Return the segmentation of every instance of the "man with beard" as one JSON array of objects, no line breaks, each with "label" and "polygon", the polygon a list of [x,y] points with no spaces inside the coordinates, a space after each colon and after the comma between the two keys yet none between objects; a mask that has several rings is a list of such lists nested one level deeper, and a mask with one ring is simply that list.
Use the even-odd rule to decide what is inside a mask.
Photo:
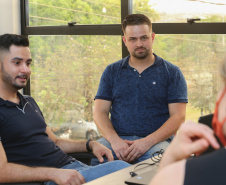
[{"label": "man with beard", "polygon": [[[0,36],[0,124],[0,183],[39,181],[45,181],[45,185],[64,185],[68,184],[75,185],[79,185],[124,168],[131,165],[123,161],[113,161],[112,152],[106,147],[95,141],[75,141],[59,138],[57,138],[46,124],[41,111],[32,97],[22,95],[17,91],[26,86],[28,80],[31,74],[31,64],[32,60],[29,48],[29,42],[27,38],[20,35],[6,34]],[[88,166],[67,155],[66,153],[83,152],[92,151],[101,163],[103,160],[103,155],[107,156],[109,163],[102,164],[94,167]]]},{"label": "man with beard", "polygon": [[[126,17],[122,23],[122,28],[124,35],[122,38],[130,54],[129,56],[109,65],[103,73],[101,78],[98,91],[95,97],[94,110],[94,120],[99,129],[103,133],[103,137],[97,141],[106,146],[113,151],[113,155],[115,159],[123,160],[133,164],[144,160],[150,158],[153,153],[154,156],[156,151],[165,150],[171,140],[182,122],[185,120],[185,116],[187,99],[187,87],[186,82],[182,73],[178,67],[154,54],[152,50],[155,34],[152,30],[152,24],[148,17],[142,14],[133,14]],[[95,157],[92,161],[92,165],[96,165],[98,161]],[[109,112],[111,116],[109,119]]]}]

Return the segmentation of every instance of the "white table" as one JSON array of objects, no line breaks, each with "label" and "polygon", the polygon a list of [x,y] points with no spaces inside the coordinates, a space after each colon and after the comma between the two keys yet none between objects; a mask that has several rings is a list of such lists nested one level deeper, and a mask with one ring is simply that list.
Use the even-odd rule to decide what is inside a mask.
[{"label": "white table", "polygon": [[[140,174],[146,172],[154,167],[149,165],[144,165],[146,164],[136,167],[136,166],[137,164],[136,164],[134,165],[133,165],[124,169],[118,171],[102,177],[87,183],[85,184],[88,185],[125,185],[125,182],[123,182],[131,177],[129,173],[129,172],[134,171],[134,168],[135,166],[136,168],[135,171],[136,174]],[[147,163],[151,164],[154,162],[150,159],[148,159],[139,163],[138,164],[139,164],[143,163]]]}]

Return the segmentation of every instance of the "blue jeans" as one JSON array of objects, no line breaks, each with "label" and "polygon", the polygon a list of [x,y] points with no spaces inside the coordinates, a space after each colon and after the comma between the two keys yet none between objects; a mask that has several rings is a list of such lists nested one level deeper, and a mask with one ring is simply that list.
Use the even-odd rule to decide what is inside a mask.
[{"label": "blue jeans", "polygon": [[[95,166],[89,166],[79,161],[76,160],[67,165],[62,167],[62,169],[73,169],[77,170],[85,179],[87,183],[88,182],[103,176],[114,172],[119,170],[130,166],[131,165],[123,161],[115,161],[109,162]],[[52,181],[47,181],[49,182],[45,182],[45,185],[56,185],[56,183]]]},{"label": "blue jeans", "polygon": [[[132,164],[136,164],[137,163],[145,160],[150,158],[154,153],[161,150],[162,148],[165,152],[165,148],[166,149],[173,138],[173,135],[172,137],[153,146],[145,153],[140,157],[134,161],[133,160]],[[110,142],[109,142],[103,137],[98,140],[97,141],[105,146],[111,150],[112,150],[113,156],[114,156],[114,160],[118,160],[118,159],[115,153],[112,149]],[[144,137],[134,136],[120,136],[121,139],[125,140],[135,140],[143,138]],[[91,165],[94,166],[100,164],[97,158],[93,158],[91,161]],[[107,162],[107,160],[108,159],[104,158],[104,162]]]}]

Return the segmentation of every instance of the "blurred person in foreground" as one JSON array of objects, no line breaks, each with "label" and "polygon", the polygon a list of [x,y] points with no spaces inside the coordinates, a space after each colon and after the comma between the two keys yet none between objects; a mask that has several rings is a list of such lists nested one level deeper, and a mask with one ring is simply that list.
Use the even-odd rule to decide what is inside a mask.
[{"label": "blurred person in foreground", "polygon": [[[209,127],[203,124],[198,124],[190,121],[186,121],[180,128],[178,133],[164,154],[160,164],[158,172],[149,185],[219,185],[225,185],[226,183],[225,173],[226,165],[226,148],[225,150],[226,142],[226,58],[223,59],[221,66],[220,71],[223,81],[223,87],[218,93],[214,114],[212,122],[212,126],[213,130]],[[203,154],[209,147],[215,149],[214,151],[209,153]],[[188,158],[194,153],[196,157]],[[224,147],[220,147],[221,144]],[[216,141],[219,140],[220,142]]]}]

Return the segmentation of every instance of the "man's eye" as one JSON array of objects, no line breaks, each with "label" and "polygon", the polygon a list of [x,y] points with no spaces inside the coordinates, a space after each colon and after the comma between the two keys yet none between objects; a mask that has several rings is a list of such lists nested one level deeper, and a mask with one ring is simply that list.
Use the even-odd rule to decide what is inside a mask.
[{"label": "man's eye", "polygon": [[21,63],[18,61],[14,61],[14,65],[15,64],[17,65]]},{"label": "man's eye", "polygon": [[27,66],[30,66],[31,64],[31,62],[27,62]]}]

